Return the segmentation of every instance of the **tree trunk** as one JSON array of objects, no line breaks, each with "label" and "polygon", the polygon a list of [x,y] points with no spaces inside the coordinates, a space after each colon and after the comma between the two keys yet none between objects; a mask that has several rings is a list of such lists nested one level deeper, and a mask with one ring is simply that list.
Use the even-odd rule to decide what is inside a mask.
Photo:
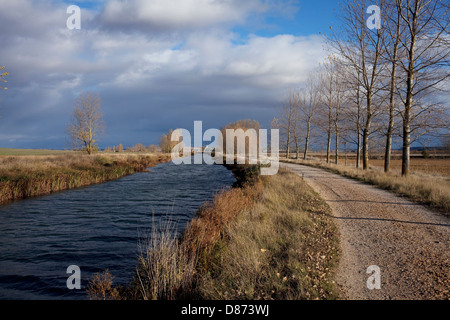
[{"label": "tree trunk", "polygon": [[286,158],[289,159],[290,155],[290,133],[288,133],[287,140],[287,147]]},{"label": "tree trunk", "polygon": [[356,126],[357,138],[357,143],[356,168],[360,168],[361,152],[361,100],[360,95],[359,78],[359,74],[358,77],[357,98],[357,122]]},{"label": "tree trunk", "polygon": [[356,163],[356,168],[360,168],[361,152],[361,141],[360,128],[359,128],[357,140],[357,146]]},{"label": "tree trunk", "polygon": [[307,158],[309,147],[309,143],[311,127],[311,123],[309,122],[312,120],[309,120],[307,126],[307,131],[305,145],[304,156],[304,160],[307,160]]},{"label": "tree trunk", "polygon": [[367,116],[363,132],[363,169],[368,171],[369,167],[369,137],[373,114],[372,113],[372,93],[368,91],[367,96]]},{"label": "tree trunk", "polygon": [[368,147],[369,141],[369,127],[366,123],[366,125],[363,132],[363,168],[364,170],[368,170],[369,168],[369,145]]},{"label": "tree trunk", "polygon": [[[414,75],[412,67],[412,61],[409,68],[407,82],[407,97],[405,105],[405,109],[403,121],[403,143],[402,166],[402,176],[408,176],[410,171],[410,155],[411,133],[411,110],[413,103],[413,92],[412,94],[414,79]],[[414,51],[412,48],[411,53],[412,60],[414,58]]]},{"label": "tree trunk", "polygon": [[417,21],[418,7],[419,5],[417,0],[416,0],[415,5],[415,9],[413,13],[413,22],[411,32],[411,41],[409,51],[408,61],[407,82],[407,91],[405,105],[405,111],[403,121],[403,143],[402,166],[402,176],[408,176],[410,171],[410,155],[411,133],[411,111],[413,104],[413,94],[414,78],[415,56],[415,48],[417,32]]},{"label": "tree trunk", "polygon": [[386,141],[385,153],[384,172],[388,173],[390,171],[392,151],[392,144],[394,127],[395,107],[395,76],[396,72],[395,71],[397,67],[393,66],[392,76],[391,91],[389,113],[389,121],[387,134]]},{"label": "tree trunk", "polygon": [[389,172],[390,172],[391,159],[392,149],[392,140],[393,132],[392,128],[393,124],[393,119],[391,113],[390,115],[389,128],[388,128],[386,145],[385,152],[384,172],[388,173]]},{"label": "tree trunk", "polygon": [[395,65],[393,68],[393,75],[391,81],[393,82],[391,85],[391,92],[389,112],[389,121],[387,135],[386,140],[385,157],[384,168],[384,172],[388,173],[390,170],[392,150],[392,144],[394,127],[395,97],[395,92],[392,91],[395,90]]},{"label": "tree trunk", "polygon": [[339,161],[339,134],[338,130],[336,130],[335,137],[335,144],[336,142],[335,151],[335,164],[337,165]]},{"label": "tree trunk", "polygon": [[389,121],[386,142],[385,157],[384,170],[387,174],[390,170],[392,151],[392,144],[394,127],[395,107],[395,99],[396,77],[397,63],[398,49],[400,38],[400,13],[398,13],[396,32],[396,38],[393,50],[392,65],[391,79],[390,88],[390,93],[389,116]]},{"label": "tree trunk", "polygon": [[405,114],[404,126],[403,131],[403,145],[402,166],[402,176],[408,176],[410,171],[410,123],[409,125],[410,120],[405,118],[409,117],[409,112],[408,110],[408,115]]},{"label": "tree trunk", "polygon": [[328,131],[327,144],[327,161],[325,162],[330,163],[331,147],[331,130]]}]

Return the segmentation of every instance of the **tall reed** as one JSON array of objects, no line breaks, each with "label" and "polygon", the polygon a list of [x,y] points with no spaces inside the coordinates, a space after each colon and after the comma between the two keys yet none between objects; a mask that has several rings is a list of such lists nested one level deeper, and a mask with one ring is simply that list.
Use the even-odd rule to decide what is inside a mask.
[{"label": "tall reed", "polygon": [[0,157],[0,204],[10,201],[39,196],[74,188],[82,187],[109,181],[137,172],[141,172],[159,163],[169,161],[170,157],[166,155],[108,155],[88,156],[77,154],[69,154],[53,156],[30,156]]}]

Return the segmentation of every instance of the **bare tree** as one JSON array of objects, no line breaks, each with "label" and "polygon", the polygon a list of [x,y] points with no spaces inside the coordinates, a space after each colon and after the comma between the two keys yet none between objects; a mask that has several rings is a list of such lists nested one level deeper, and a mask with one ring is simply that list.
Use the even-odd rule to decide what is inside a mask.
[{"label": "bare tree", "polygon": [[322,91],[322,101],[320,111],[320,120],[318,121],[319,125],[326,134],[327,136],[327,141],[326,162],[329,163],[331,158],[331,144],[333,129],[333,118],[334,96],[334,90],[335,76],[332,65],[333,61],[332,57],[328,57],[327,61],[324,62],[321,66],[321,73],[320,75]]},{"label": "bare tree", "polygon": [[272,122],[272,127],[280,130],[280,135],[286,140],[284,140],[286,147],[286,158],[289,159],[290,155],[290,149],[292,141],[292,134],[295,123],[295,119],[297,104],[293,91],[290,91],[281,108],[280,114],[280,118],[275,118]]},{"label": "bare tree", "polygon": [[98,135],[104,132],[105,126],[103,119],[103,116],[101,108],[101,99],[98,95],[91,92],[83,94],[75,100],[75,109],[72,115],[70,122],[67,127],[67,131],[69,136],[71,146],[74,148],[78,148],[90,154],[99,149],[96,144],[96,139]]},{"label": "bare tree", "polygon": [[398,72],[397,72],[399,60],[399,51],[401,31],[401,19],[399,10],[397,10],[395,4],[393,6],[388,0],[383,0],[384,7],[383,16],[383,28],[386,28],[387,32],[384,45],[385,45],[384,53],[386,62],[391,65],[389,84],[388,86],[389,106],[388,114],[389,114],[388,126],[386,132],[385,160],[384,165],[384,171],[389,173],[390,169],[392,152],[392,144],[393,140],[396,111],[397,89],[397,84],[398,80],[397,76]]},{"label": "bare tree", "polygon": [[310,149],[311,140],[312,128],[315,118],[320,107],[321,91],[319,77],[316,73],[311,73],[307,79],[306,86],[299,100],[299,110],[301,114],[303,122],[305,126],[305,142],[303,159],[306,160],[308,155],[309,147]]},{"label": "bare tree", "polygon": [[[400,19],[401,26],[400,49],[403,53],[404,59],[400,59],[399,65],[405,75],[405,80],[402,87],[398,90],[403,106],[401,114],[403,122],[402,136],[403,140],[402,175],[407,176],[410,170],[410,154],[412,127],[413,119],[428,112],[432,114],[431,107],[438,105],[434,103],[420,103],[420,100],[424,101],[425,97],[441,89],[440,85],[450,77],[448,70],[450,53],[450,41],[448,36],[450,23],[448,2],[437,0],[396,0],[396,6]],[[421,110],[417,110],[418,106],[422,106]]]},{"label": "bare tree", "polygon": [[162,152],[165,153],[171,153],[173,148],[180,142],[172,141],[172,135],[174,131],[171,128],[167,134],[163,134],[160,139],[160,145],[159,143]]},{"label": "bare tree", "polygon": [[384,33],[383,29],[369,30],[366,23],[367,17],[366,10],[372,3],[367,0],[358,1],[354,0],[346,0],[342,6],[342,15],[343,21],[342,26],[338,31],[333,31],[329,39],[331,44],[337,51],[337,53],[345,65],[355,70],[354,74],[359,75],[359,84],[366,103],[364,124],[362,129],[363,133],[363,167],[366,171],[369,167],[369,138],[371,134],[372,125],[375,113],[374,97],[380,89],[378,86],[382,70],[381,58],[383,51],[383,41]]},{"label": "bare tree", "polygon": [[362,134],[363,120],[364,100],[361,92],[360,79],[361,75],[358,71],[351,68],[345,68],[345,73],[344,78],[347,95],[346,102],[347,106],[343,112],[343,117],[346,121],[345,126],[345,143],[355,144],[356,148],[356,168],[360,168],[361,158]]},{"label": "bare tree", "polygon": [[292,106],[294,114],[293,117],[292,130],[292,134],[293,140],[295,147],[296,159],[299,159],[300,155],[300,150],[301,138],[304,134],[303,121],[302,107],[303,103],[302,99],[304,99],[303,94],[305,93],[302,91],[292,91],[290,94],[290,105]]},{"label": "bare tree", "polygon": [[[228,153],[227,146],[227,139],[228,137],[227,130],[237,130],[241,129],[245,134],[249,130],[255,130],[257,133],[261,129],[261,125],[258,121],[249,119],[244,119],[229,123],[220,129],[223,137],[223,149],[221,150],[226,150]],[[249,150],[248,151],[250,155],[251,142],[250,144],[250,137],[246,137],[245,142],[245,150]],[[234,139],[234,154],[237,155],[238,153],[238,140],[236,136]],[[257,153],[259,149],[259,141],[255,141],[257,146],[255,152]]]},{"label": "bare tree", "polygon": [[322,64],[321,79],[321,94],[322,106],[320,114],[322,118],[321,125],[325,130],[327,135],[327,163],[331,162],[331,148],[333,135],[335,140],[335,162],[338,163],[339,159],[339,153],[340,135],[342,116],[342,109],[346,90],[344,80],[342,76],[344,72],[342,62],[338,57],[332,55]]}]

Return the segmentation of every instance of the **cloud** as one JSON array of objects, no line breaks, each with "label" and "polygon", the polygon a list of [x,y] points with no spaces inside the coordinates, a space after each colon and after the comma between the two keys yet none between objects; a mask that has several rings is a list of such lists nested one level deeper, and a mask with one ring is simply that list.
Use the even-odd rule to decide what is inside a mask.
[{"label": "cloud", "polygon": [[96,91],[101,95],[108,133],[100,140],[101,145],[145,143],[157,143],[160,134],[172,128],[189,126],[195,120],[204,120],[209,127],[218,127],[241,118],[253,118],[268,126],[287,88],[301,84],[309,70],[319,62],[325,54],[322,50],[323,39],[317,36],[301,37],[285,34],[269,37],[254,35],[245,38],[233,30],[233,26],[244,22],[249,15],[266,12],[270,6],[269,2],[255,1],[194,1],[141,1],[135,0],[106,2],[103,9],[82,9],[82,31],[67,30],[65,23],[68,16],[66,12],[67,4],[56,5],[50,1],[39,2],[28,0],[6,1],[0,0],[0,44],[0,62],[9,71],[7,91],[0,93],[0,147],[66,147],[64,129],[73,107],[73,99],[86,90]]},{"label": "cloud", "polygon": [[265,6],[259,0],[249,0],[245,1],[233,0],[155,0],[151,1],[141,0],[113,0],[107,3],[99,19],[106,25],[118,27],[145,28],[152,30],[168,30],[170,31],[186,29],[197,29],[206,28],[219,25],[233,23],[242,23],[250,13],[256,10],[264,10]]}]

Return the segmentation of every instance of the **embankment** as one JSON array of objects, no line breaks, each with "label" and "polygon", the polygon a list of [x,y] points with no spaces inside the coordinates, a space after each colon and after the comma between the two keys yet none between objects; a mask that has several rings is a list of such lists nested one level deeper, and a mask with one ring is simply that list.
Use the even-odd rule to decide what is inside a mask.
[{"label": "embankment", "polygon": [[138,172],[141,172],[160,163],[170,161],[170,156],[166,155],[108,154],[91,156],[76,154],[64,154],[66,155],[36,156],[9,156],[0,158],[0,204],[10,201],[45,195],[66,190],[105,182]]}]

